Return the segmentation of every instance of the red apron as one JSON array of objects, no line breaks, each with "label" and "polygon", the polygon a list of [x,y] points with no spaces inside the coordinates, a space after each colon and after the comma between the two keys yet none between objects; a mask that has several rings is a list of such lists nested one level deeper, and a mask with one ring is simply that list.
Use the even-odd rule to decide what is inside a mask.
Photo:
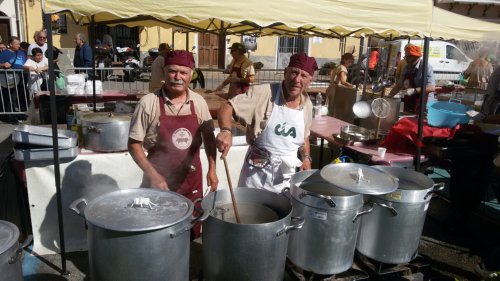
[{"label": "red apron", "polygon": [[[420,103],[420,93],[416,93],[410,96],[406,96],[402,98],[402,102],[404,102],[404,111],[409,112],[415,112],[415,113],[419,111]],[[407,85],[408,86],[404,89],[415,88],[417,87],[414,80],[417,69],[416,68],[411,72],[407,70],[403,80],[403,85]],[[424,94],[425,102],[427,101],[427,93]]]},{"label": "red apron", "polygon": [[[245,93],[249,88],[249,84],[241,82],[237,82],[236,85],[236,87],[231,85],[230,86],[230,87],[232,91],[229,91],[230,96],[233,97],[240,94]],[[233,65],[230,72],[232,76],[232,73],[236,73],[237,77],[241,79],[242,78],[243,78],[241,74],[241,64],[240,67],[235,67],[234,64]]]},{"label": "red apron", "polygon": [[[160,110],[159,125],[160,123],[158,142],[153,148],[149,150],[148,159],[159,173],[166,178],[169,189],[182,195],[193,201],[198,198],[202,198],[202,168],[199,154],[202,141],[200,126],[194,109],[194,105],[191,100],[190,105],[191,115],[169,116],[165,114],[165,98],[161,94],[159,97]],[[201,228],[201,224],[196,224],[191,234],[195,238],[199,237]],[[194,207],[201,207],[200,202]]]}]

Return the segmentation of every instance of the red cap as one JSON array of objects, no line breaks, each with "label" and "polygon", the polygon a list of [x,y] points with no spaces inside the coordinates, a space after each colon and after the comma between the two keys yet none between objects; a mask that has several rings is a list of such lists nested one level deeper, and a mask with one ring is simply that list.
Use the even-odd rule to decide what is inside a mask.
[{"label": "red cap", "polygon": [[422,56],[421,49],[421,47],[417,45],[410,45],[410,44],[405,47],[405,51],[409,53],[411,56],[420,57]]},{"label": "red cap", "polygon": [[176,65],[185,66],[190,68],[193,69],[195,65],[194,57],[193,57],[192,53],[184,50],[176,50],[174,51],[170,51],[166,53],[164,62],[164,66],[169,65]]},{"label": "red cap", "polygon": [[318,67],[316,61],[314,57],[310,57],[303,53],[296,53],[290,57],[290,61],[288,67],[294,67],[298,68],[307,72],[312,76],[317,69],[318,71]]}]

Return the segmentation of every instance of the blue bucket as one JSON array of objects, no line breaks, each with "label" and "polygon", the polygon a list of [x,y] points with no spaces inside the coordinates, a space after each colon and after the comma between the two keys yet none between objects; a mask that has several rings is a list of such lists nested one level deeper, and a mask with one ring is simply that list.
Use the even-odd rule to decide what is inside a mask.
[{"label": "blue bucket", "polygon": [[470,117],[465,113],[471,109],[469,106],[459,103],[451,102],[451,98],[449,102],[438,101],[431,104],[428,109],[428,114],[427,116],[429,125],[435,127],[443,127],[454,128],[458,124],[467,124]]}]

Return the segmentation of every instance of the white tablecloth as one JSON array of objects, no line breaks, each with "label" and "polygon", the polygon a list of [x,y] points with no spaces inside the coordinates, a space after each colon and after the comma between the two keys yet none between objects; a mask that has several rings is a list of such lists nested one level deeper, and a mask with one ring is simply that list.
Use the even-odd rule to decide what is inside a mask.
[{"label": "white tablecloth", "polygon": [[[66,252],[86,250],[86,233],[84,220],[68,208],[69,204],[75,200],[82,197],[90,199],[107,192],[119,189],[136,188],[141,184],[143,174],[131,157],[128,152],[116,153],[93,153],[84,150],[73,161],[61,164],[61,188]],[[58,252],[60,248],[59,244],[58,223],[54,169],[53,161],[30,161],[25,163],[27,185],[34,239],[33,250],[39,254],[50,254]],[[237,184],[247,146],[233,146],[227,158],[233,185]],[[217,172],[220,182],[218,188],[222,189],[228,186],[223,161],[217,160]],[[202,162],[204,186],[206,192],[206,172],[208,166],[205,151],[200,152]]]}]

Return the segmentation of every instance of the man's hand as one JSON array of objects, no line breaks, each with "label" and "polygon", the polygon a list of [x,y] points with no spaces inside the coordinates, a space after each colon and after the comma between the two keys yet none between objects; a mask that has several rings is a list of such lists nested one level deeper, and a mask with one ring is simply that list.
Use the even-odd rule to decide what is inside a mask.
[{"label": "man's hand", "polygon": [[229,131],[223,130],[217,135],[216,140],[216,145],[218,150],[222,153],[221,158],[221,159],[226,157],[232,144],[232,135]]},{"label": "man's hand", "polygon": [[307,170],[311,169],[312,164],[310,159],[311,158],[307,157],[301,162],[303,162],[302,166],[298,169],[301,171]]},{"label": "man's hand", "polygon": [[5,67],[3,68],[10,69],[12,66],[9,62],[5,62],[3,66]]},{"label": "man's hand", "polygon": [[213,192],[217,190],[218,184],[219,182],[215,169],[210,169],[207,174],[207,183],[210,188],[210,191]]},{"label": "man's hand", "polygon": [[150,184],[150,188],[157,188],[163,190],[169,190],[168,185],[164,177],[158,173],[156,172],[155,172],[150,175],[147,175]]}]

